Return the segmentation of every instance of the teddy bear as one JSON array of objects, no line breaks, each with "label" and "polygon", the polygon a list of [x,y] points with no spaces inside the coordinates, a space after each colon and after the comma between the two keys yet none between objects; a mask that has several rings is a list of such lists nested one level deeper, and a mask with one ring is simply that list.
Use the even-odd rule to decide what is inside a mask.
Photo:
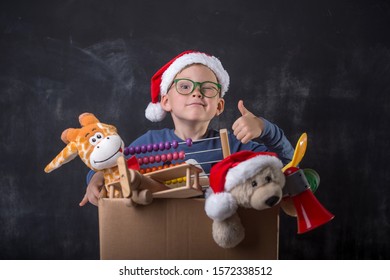
[{"label": "teddy bear", "polygon": [[[91,113],[84,113],[79,116],[80,128],[69,128],[63,131],[61,137],[66,146],[44,169],[46,173],[48,173],[71,161],[79,155],[80,159],[91,169],[95,171],[102,171],[104,175],[104,182],[107,193],[113,198],[130,197],[135,202],[139,204],[150,204],[152,200],[152,193],[148,190],[137,190],[137,185],[133,184],[131,175],[129,171],[140,169],[137,159],[133,156],[125,162],[124,153],[124,143],[121,137],[118,135],[116,127],[102,123]],[[121,174],[126,174],[125,178],[128,178],[128,182],[123,182]]]},{"label": "teddy bear", "polygon": [[237,213],[238,207],[251,208],[258,210],[266,209],[277,205],[281,200],[283,196],[283,188],[285,184],[285,177],[282,171],[283,164],[277,157],[276,153],[264,152],[241,151],[232,154],[216,164],[211,168],[209,177],[210,183],[210,188],[206,191],[205,212],[213,221],[212,226],[212,235],[215,242],[222,248],[232,248],[238,245],[245,237],[245,230]]}]

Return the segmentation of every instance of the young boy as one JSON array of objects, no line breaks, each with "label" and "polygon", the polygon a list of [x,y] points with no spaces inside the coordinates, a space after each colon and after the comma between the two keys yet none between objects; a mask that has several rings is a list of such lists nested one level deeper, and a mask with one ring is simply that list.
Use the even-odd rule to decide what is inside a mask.
[{"label": "young boy", "polygon": [[[219,137],[219,132],[208,128],[213,118],[221,114],[224,110],[225,102],[223,98],[229,87],[229,76],[219,60],[215,57],[201,52],[191,51],[186,51],[174,58],[156,72],[151,81],[151,93],[152,101],[146,109],[145,116],[153,122],[161,121],[169,111],[174,124],[174,129],[151,130],[146,133],[131,143],[130,147],[137,147],[162,143],[162,149],[150,151],[136,156],[142,158],[146,157],[145,163],[149,166],[162,165],[161,160],[157,164],[154,159],[156,155],[171,154],[173,150],[169,146],[175,139],[179,144],[177,150],[185,151],[185,159],[177,159],[177,153],[174,161],[178,162],[193,159],[199,164],[208,175],[212,164],[222,159],[221,143]],[[262,151],[271,151],[277,153],[284,164],[288,163],[292,158],[294,150],[281,129],[263,118],[259,118],[246,109],[241,99],[237,104],[241,115],[234,123],[232,127],[233,133],[228,135],[231,154],[241,150]],[[96,205],[99,192],[103,184],[103,176],[99,172],[95,174],[89,174],[88,179],[89,183],[84,197],[80,204],[82,206],[89,202]],[[188,137],[193,141],[191,147],[185,144]],[[263,143],[258,143],[250,140],[257,138]]]}]

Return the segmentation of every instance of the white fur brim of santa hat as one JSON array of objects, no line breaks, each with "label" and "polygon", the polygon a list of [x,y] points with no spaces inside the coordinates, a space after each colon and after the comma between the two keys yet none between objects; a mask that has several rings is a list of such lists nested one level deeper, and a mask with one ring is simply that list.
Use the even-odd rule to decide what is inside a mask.
[{"label": "white fur brim of santa hat", "polygon": [[214,220],[221,221],[233,215],[236,211],[238,206],[234,198],[229,192],[235,187],[242,184],[247,180],[252,177],[266,167],[271,166],[282,170],[283,165],[275,153],[263,152],[241,151],[229,156],[212,167],[209,178],[211,191],[206,195],[205,210],[207,215]]},{"label": "white fur brim of santa hat", "polygon": [[221,84],[221,96],[223,97],[228,90],[230,81],[229,75],[222,65],[219,59],[215,57],[202,52],[194,51],[185,51],[174,58],[157,71],[151,79],[151,101],[146,109],[145,114],[146,118],[153,122],[161,121],[165,117],[166,113],[162,108],[159,102],[159,97],[166,95],[176,75],[186,67],[193,64],[201,64],[206,66],[211,69],[216,76],[219,84]]}]

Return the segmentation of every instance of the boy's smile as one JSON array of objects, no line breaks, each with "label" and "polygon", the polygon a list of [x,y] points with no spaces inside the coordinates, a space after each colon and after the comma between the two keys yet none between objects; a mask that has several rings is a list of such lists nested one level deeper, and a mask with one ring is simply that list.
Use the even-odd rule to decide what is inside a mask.
[{"label": "boy's smile", "polygon": [[192,101],[194,102],[189,102],[189,103],[185,105],[187,106],[200,106],[205,107],[206,105],[202,102],[196,101]]}]

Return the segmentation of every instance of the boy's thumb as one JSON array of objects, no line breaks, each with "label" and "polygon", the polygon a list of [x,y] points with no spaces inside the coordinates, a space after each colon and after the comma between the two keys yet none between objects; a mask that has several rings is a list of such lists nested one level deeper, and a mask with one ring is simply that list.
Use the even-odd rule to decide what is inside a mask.
[{"label": "boy's thumb", "polygon": [[246,109],[242,100],[239,100],[238,104],[238,108],[242,116],[246,115],[249,111]]}]

